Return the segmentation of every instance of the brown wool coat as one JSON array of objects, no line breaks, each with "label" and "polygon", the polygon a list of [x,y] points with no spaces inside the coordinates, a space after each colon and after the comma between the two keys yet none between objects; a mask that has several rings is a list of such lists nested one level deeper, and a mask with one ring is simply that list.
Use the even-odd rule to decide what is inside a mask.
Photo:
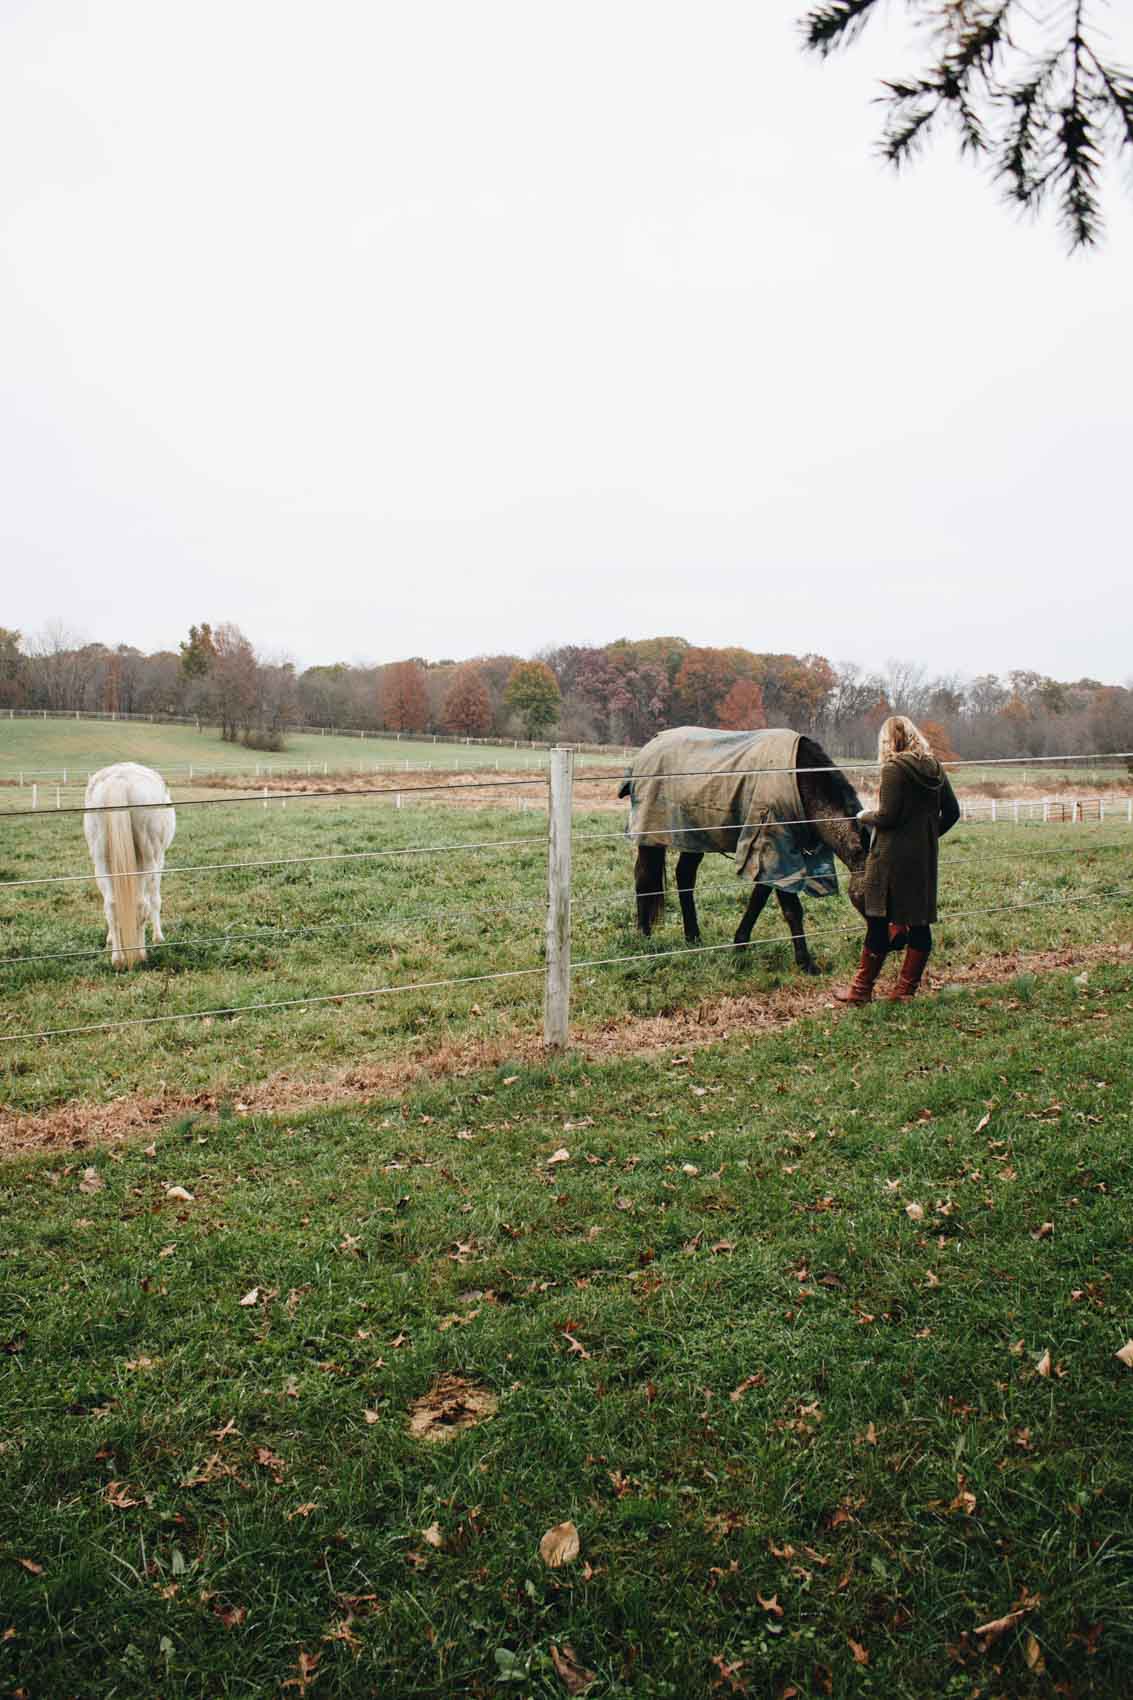
[{"label": "brown wool coat", "polygon": [[872,840],[864,875],[864,914],[910,925],[928,924],[937,920],[938,839],[958,821],[960,809],[949,781],[936,759],[903,750],[882,767],[878,807],[861,818],[872,830]]}]

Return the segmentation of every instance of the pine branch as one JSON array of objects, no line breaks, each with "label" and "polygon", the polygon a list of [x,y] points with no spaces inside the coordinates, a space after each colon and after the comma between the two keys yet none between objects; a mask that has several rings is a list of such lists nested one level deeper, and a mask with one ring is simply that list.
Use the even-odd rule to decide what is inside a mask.
[{"label": "pine branch", "polygon": [[850,44],[861,32],[878,0],[829,0],[828,4],[818,6],[808,13],[801,22],[805,45],[825,58],[838,47]]},{"label": "pine branch", "polygon": [[[884,82],[886,117],[879,145],[883,157],[897,168],[908,162],[928,139],[942,115],[956,127],[962,156],[988,158],[1009,202],[1036,211],[1050,191],[1056,194],[1059,219],[1073,249],[1095,246],[1102,231],[1100,184],[1106,164],[1133,143],[1133,75],[1103,59],[1090,39],[1085,0],[1077,0],[1037,21],[1056,39],[1037,59],[1014,39],[1010,25],[1026,17],[1023,0],[906,0],[907,9],[932,30],[933,54],[918,76]],[[807,13],[801,22],[806,47],[823,57],[858,37],[878,0],[828,0]]]}]

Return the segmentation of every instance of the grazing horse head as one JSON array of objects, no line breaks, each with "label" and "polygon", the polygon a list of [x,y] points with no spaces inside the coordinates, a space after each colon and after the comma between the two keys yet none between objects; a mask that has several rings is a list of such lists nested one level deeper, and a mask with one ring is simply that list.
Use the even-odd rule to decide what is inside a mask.
[{"label": "grazing horse head", "polygon": [[802,735],[798,748],[798,783],[805,814],[817,832],[849,870],[848,897],[860,913],[864,913],[864,873],[871,840],[870,830],[855,818],[862,806],[860,797],[850,781],[815,740]]}]

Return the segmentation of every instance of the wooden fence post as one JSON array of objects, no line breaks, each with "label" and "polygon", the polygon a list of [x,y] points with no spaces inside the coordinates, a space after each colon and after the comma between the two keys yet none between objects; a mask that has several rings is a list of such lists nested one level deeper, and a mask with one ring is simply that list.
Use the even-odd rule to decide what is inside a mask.
[{"label": "wooden fence post", "polygon": [[544,1044],[546,1049],[564,1049],[569,1039],[571,932],[570,927],[573,766],[573,752],[556,748],[551,754],[550,773],[548,858],[548,900],[546,924],[546,966],[544,1012]]}]

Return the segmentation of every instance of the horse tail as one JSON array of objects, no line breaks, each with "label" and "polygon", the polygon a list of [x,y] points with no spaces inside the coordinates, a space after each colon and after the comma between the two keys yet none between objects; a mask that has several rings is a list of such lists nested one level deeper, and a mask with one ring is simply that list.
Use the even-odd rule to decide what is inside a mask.
[{"label": "horse tail", "polygon": [[639,931],[648,936],[654,927],[663,918],[665,906],[666,868],[666,847],[641,845],[638,849],[635,866],[635,886],[637,893],[637,923]]},{"label": "horse tail", "polygon": [[[128,808],[109,808],[103,815],[107,869],[112,885],[113,932],[113,966],[131,968],[145,961],[144,932],[141,920],[139,874],[131,812]],[[117,790],[118,797],[123,797],[124,787]]]}]

